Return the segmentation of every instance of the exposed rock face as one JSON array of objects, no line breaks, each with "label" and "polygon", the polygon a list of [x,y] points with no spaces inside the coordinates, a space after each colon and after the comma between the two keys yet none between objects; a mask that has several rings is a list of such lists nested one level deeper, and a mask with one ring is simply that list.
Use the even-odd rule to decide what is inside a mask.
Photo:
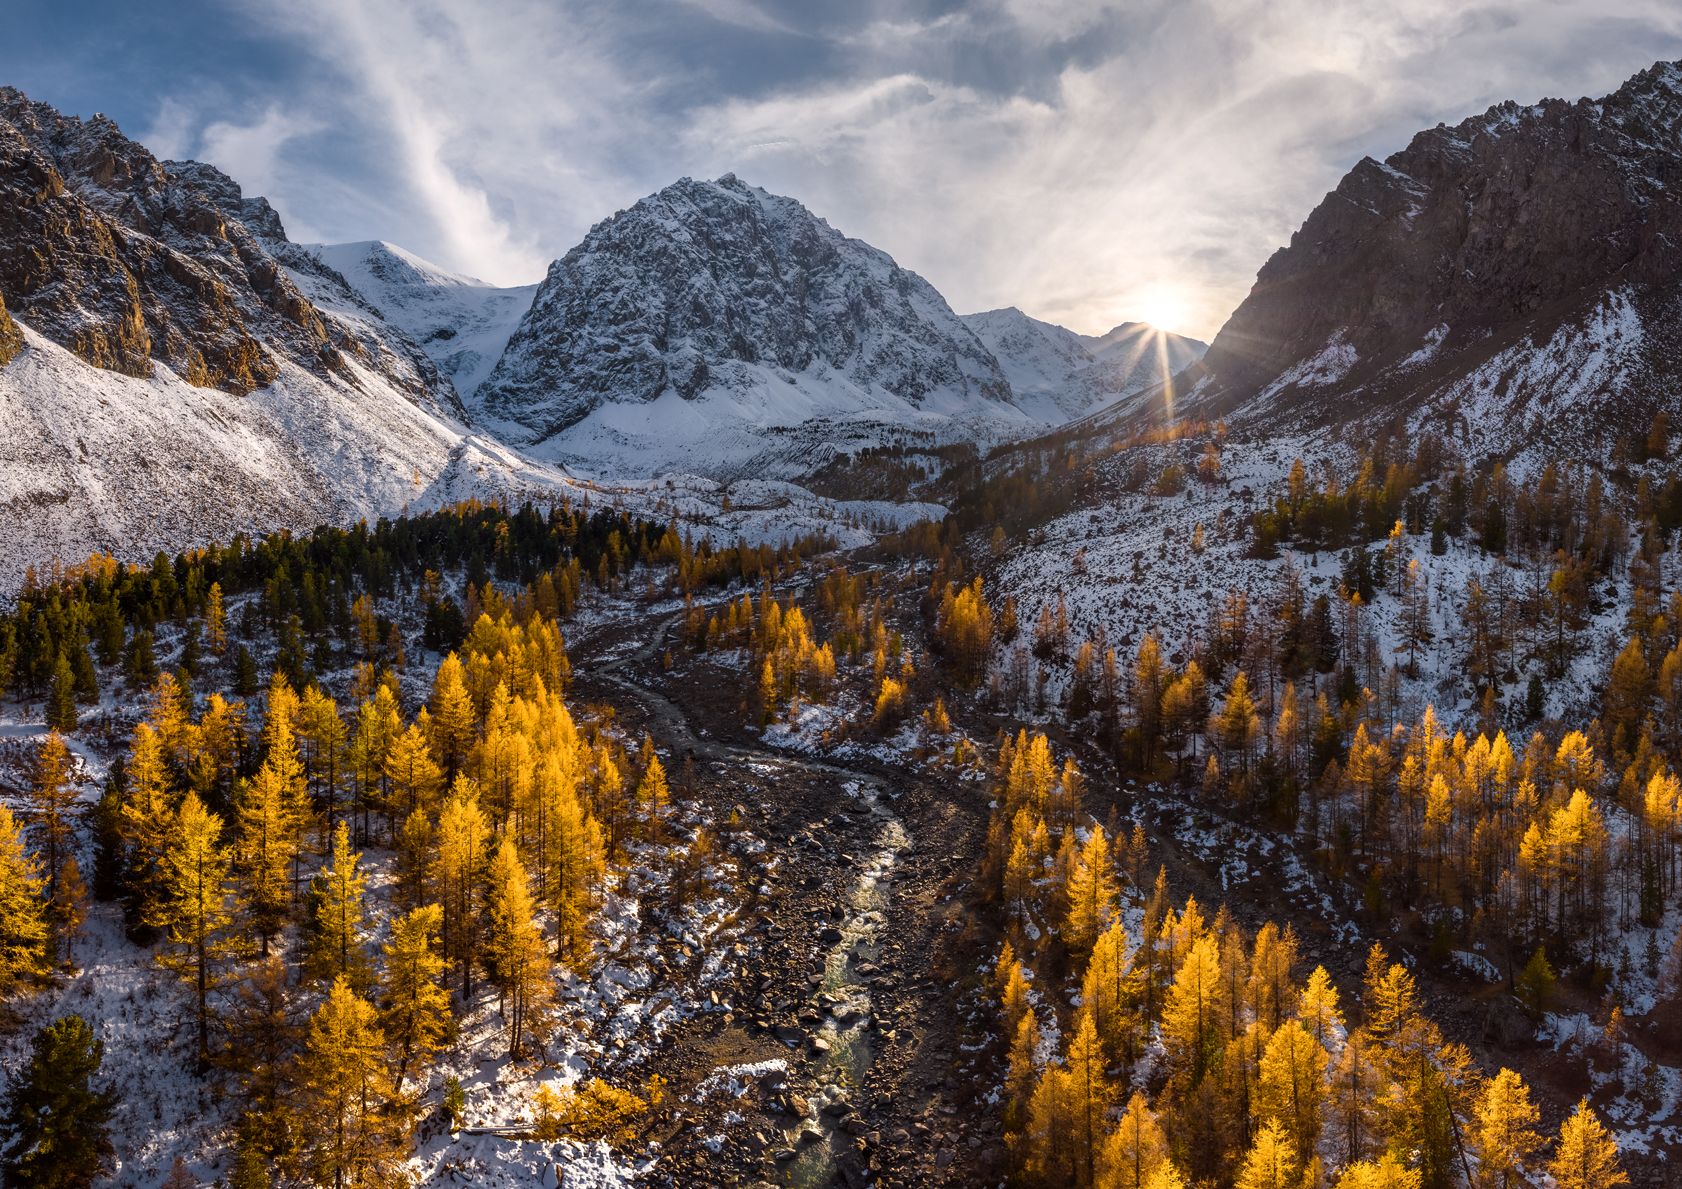
[{"label": "exposed rock face", "polygon": [[[1529,108],[1506,102],[1455,126],[1427,130],[1384,162],[1362,160],[1259,272],[1256,285],[1188,376],[1200,380],[1192,406],[1214,414],[1237,411],[1331,419],[1364,409],[1416,405],[1452,392],[1457,402],[1493,397],[1497,416],[1523,415],[1553,397],[1603,404],[1621,390],[1630,420],[1649,415],[1659,377],[1676,368],[1671,336],[1682,257],[1682,64],[1658,64],[1601,101],[1547,100]],[[1555,367],[1526,365],[1553,351]]]},{"label": "exposed rock face", "polygon": [[0,295],[0,368],[12,361],[22,349],[24,342],[22,335],[6,310],[3,295]]},{"label": "exposed rock face", "polygon": [[0,91],[0,277],[19,315],[94,365],[144,378],[159,360],[193,383],[242,393],[272,381],[279,370],[265,339],[312,363],[318,363],[328,335],[320,319],[243,226],[229,222],[204,194],[170,175],[158,161],[101,116],[83,123],[7,89]]},{"label": "exposed rock face", "polygon": [[771,370],[794,376],[821,369],[860,391],[881,391],[913,406],[1009,403],[1010,388],[997,362],[926,281],[867,244],[847,238],[791,199],[776,197],[728,175],[713,183],[684,179],[594,227],[582,243],[554,263],[481,395],[483,407],[496,418],[523,430],[528,442],[543,441],[581,420],[606,401],[650,402],[669,390],[689,400],[709,391],[750,387]]}]

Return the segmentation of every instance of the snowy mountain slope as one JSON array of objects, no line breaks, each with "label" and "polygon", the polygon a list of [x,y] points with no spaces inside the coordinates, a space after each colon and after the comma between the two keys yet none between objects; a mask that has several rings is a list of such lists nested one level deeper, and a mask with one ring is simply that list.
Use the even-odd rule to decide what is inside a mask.
[{"label": "snowy mountain slope", "polygon": [[963,320],[999,361],[1010,382],[1017,404],[1042,423],[1052,426],[1087,415],[1112,403],[1161,384],[1200,358],[1207,345],[1196,340],[1155,330],[1144,323],[1124,323],[1102,336],[1086,336],[1030,317],[1013,307],[962,316]]},{"label": "snowy mountain slope", "polygon": [[245,198],[230,178],[198,162],[160,163],[103,117],[83,122],[0,89],[0,284],[12,314],[0,328],[0,583],[13,584],[30,564],[80,560],[96,548],[130,560],[232,534],[384,515],[470,495],[561,493],[571,488],[563,471],[528,460],[465,429],[453,387],[421,349],[319,261],[298,254],[266,201]]},{"label": "snowy mountain slope", "polygon": [[491,377],[479,391],[474,411],[514,440],[548,457],[660,467],[690,463],[720,473],[772,466],[790,475],[790,461],[830,445],[847,450],[885,440],[901,430],[987,440],[1029,429],[1035,420],[1012,400],[1011,386],[996,360],[929,284],[868,244],[845,237],[793,200],[774,196],[728,175],[716,182],[680,181],[594,227],[583,242],[554,264]]},{"label": "snowy mountain slope", "polygon": [[384,319],[410,336],[452,381],[464,400],[470,400],[500,359],[509,339],[532,304],[538,284],[501,288],[473,278],[457,275],[383,240],[301,247],[335,272],[380,312]]},{"label": "snowy mountain slope", "polygon": [[1405,416],[1413,425],[1445,428],[1476,456],[1541,458],[1557,451],[1600,463],[1612,461],[1616,442],[1644,432],[1656,412],[1682,413],[1682,190],[1682,64],[1660,63],[1601,100],[1547,100],[1526,108],[1507,102],[1457,125],[1426,130],[1385,161],[1360,161],[1262,270],[1251,293],[1219,333],[1204,359],[1181,378],[1181,410],[1267,428],[1354,425]]},{"label": "snowy mountain slope", "polygon": [[274,382],[241,397],[190,385],[161,365],[144,379],[92,367],[23,324],[27,348],[0,372],[0,587],[15,585],[27,565],[80,560],[96,549],[132,560],[229,536],[392,515],[475,495],[556,496],[572,488],[565,475],[470,434],[451,420],[420,410],[355,361],[346,365],[349,375],[323,378],[287,361]]}]

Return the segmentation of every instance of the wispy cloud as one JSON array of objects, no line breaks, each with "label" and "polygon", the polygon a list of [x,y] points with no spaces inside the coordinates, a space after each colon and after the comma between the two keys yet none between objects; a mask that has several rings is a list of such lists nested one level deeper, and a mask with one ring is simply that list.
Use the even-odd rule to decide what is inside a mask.
[{"label": "wispy cloud", "polygon": [[1606,0],[1592,7],[1560,0],[1340,0],[874,0],[816,8],[794,0],[230,0],[320,72],[273,78],[270,100],[232,117],[207,96],[179,95],[156,111],[151,139],[209,155],[251,189],[277,189],[289,219],[327,234],[392,237],[448,266],[499,281],[531,280],[593,222],[680,175],[730,171],[799,199],[847,233],[872,241],[931,279],[960,310],[1010,304],[1090,332],[1131,317],[1145,295],[1177,288],[1188,305],[1187,332],[1209,335],[1247,290],[1257,268],[1359,155],[1396,150],[1416,128],[1474,113],[1501,99],[1602,93],[1659,56],[1682,57],[1682,11],[1667,0]]}]

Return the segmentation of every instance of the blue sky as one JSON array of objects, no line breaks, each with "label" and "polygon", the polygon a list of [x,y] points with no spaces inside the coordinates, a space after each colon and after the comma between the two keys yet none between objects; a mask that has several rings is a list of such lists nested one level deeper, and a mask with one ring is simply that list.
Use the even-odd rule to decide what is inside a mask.
[{"label": "blue sky", "polygon": [[976,0],[806,0],[9,0],[0,79],[74,114],[105,112],[162,156],[195,156],[222,166],[251,192],[270,196],[295,240],[389,239],[448,267],[504,283],[534,280],[593,223],[680,176],[729,172],[802,201],[841,229],[884,248],[934,282],[961,312],[1009,304],[1090,333],[1138,316],[1208,338],[1248,288],[1258,267],[1357,158],[1395,151],[1416,129],[1475,113],[1500,100],[1601,94],[1659,58],[1682,59],[1682,7],[1669,0],[1471,0]]}]

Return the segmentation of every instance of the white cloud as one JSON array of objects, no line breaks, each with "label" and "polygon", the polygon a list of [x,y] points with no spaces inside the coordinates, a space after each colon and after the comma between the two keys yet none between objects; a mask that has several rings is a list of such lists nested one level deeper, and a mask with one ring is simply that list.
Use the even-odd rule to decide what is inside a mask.
[{"label": "white cloud", "polygon": [[[1397,150],[1417,128],[1473,114],[1499,99],[1603,93],[1660,55],[1682,56],[1682,10],[1664,0],[1607,0],[1593,7],[1561,0],[1340,0],[980,0],[940,16],[891,0],[824,8],[820,30],[788,38],[789,60],[813,64],[804,74],[751,58],[788,29],[771,0],[665,0],[661,3],[596,3],[586,0],[235,0],[329,67],[337,86],[311,88],[247,125],[200,134],[246,188],[275,191],[286,213],[349,237],[386,236],[454,268],[504,282],[533,280],[592,223],[683,174],[711,176],[728,171],[801,200],[846,232],[878,244],[934,282],[960,310],[1011,304],[1089,332],[1129,318],[1145,294],[1179,293],[1191,311],[1185,331],[1209,336],[1248,289],[1255,271],[1360,154]],[[358,128],[371,149],[367,177],[351,179],[331,160],[306,171],[292,147],[309,125]],[[188,144],[193,121],[166,105],[157,116],[154,144]]]}]

